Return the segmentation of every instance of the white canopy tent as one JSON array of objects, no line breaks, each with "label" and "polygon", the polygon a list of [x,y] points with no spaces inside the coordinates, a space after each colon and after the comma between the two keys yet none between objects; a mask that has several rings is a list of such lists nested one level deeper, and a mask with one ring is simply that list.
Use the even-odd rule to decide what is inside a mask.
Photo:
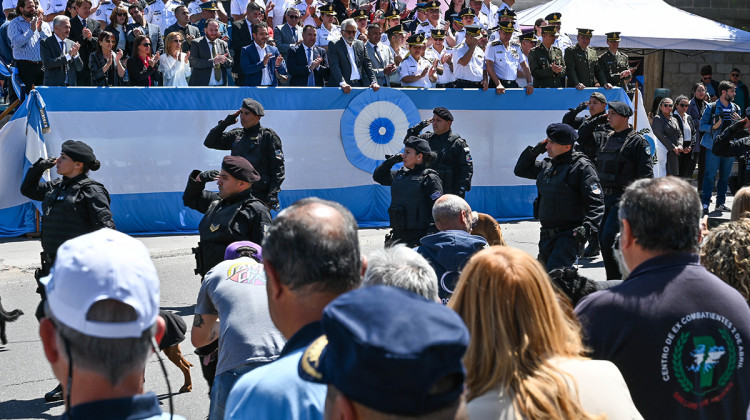
[{"label": "white canopy tent", "polygon": [[661,0],[554,0],[519,12],[518,21],[521,25],[532,26],[537,19],[546,17],[550,13],[558,12],[562,14],[562,24],[561,31],[571,37],[574,43],[578,28],[589,28],[594,30],[591,47],[606,47],[605,32],[620,31],[621,35],[620,48],[670,50],[698,50],[732,52],[750,52],[750,33],[690,13],[669,5]]}]

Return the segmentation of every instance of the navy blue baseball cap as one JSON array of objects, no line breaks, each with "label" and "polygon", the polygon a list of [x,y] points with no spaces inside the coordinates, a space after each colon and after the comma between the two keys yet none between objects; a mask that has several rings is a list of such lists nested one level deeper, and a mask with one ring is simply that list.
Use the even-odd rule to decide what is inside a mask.
[{"label": "navy blue baseball cap", "polygon": [[333,385],[350,400],[382,413],[411,416],[425,415],[454,403],[462,396],[465,370],[461,361],[469,342],[469,333],[461,318],[453,311],[442,305],[405,290],[384,286],[370,286],[341,295],[325,308],[321,320],[324,334],[312,343],[303,355],[298,366],[299,376],[308,381]]},{"label": "navy blue baseball cap", "polygon": [[546,131],[547,137],[553,142],[562,145],[573,145],[578,137],[577,133],[575,129],[569,125],[564,123],[553,123],[548,126]]}]

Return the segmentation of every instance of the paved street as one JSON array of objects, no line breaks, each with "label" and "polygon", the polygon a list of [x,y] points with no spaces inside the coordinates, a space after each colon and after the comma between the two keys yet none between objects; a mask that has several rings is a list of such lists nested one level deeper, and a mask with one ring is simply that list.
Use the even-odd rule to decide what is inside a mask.
[{"label": "paved street", "polygon": [[[38,324],[33,315],[38,302],[32,274],[38,263],[38,257],[41,247],[38,240],[20,238],[0,239],[0,293],[5,310],[20,308],[26,313],[17,322],[8,324],[8,344],[0,347],[0,419],[48,418],[59,416],[64,411],[62,403],[44,403],[43,395],[57,384],[43,355],[38,333]],[[192,325],[193,308],[199,287],[199,277],[193,274],[194,261],[189,249],[197,244],[197,235],[184,236],[160,236],[139,238],[148,246],[161,280],[161,306],[183,316],[188,326]],[[188,360],[195,365],[191,370],[194,384],[193,392],[173,395],[175,412],[189,419],[204,419],[208,412],[207,386],[201,375],[196,354],[188,337],[180,346]],[[539,224],[534,221],[503,223],[503,233],[508,244],[536,255]],[[146,369],[146,390],[155,391],[162,401],[164,409],[168,410],[168,395],[166,383],[156,358],[152,357]],[[382,246],[385,229],[364,229],[359,232],[362,251],[366,254]],[[581,269],[584,276],[599,280],[605,278],[601,257],[591,261],[585,261]],[[172,389],[177,390],[182,384],[182,376],[177,368],[165,359]]]}]

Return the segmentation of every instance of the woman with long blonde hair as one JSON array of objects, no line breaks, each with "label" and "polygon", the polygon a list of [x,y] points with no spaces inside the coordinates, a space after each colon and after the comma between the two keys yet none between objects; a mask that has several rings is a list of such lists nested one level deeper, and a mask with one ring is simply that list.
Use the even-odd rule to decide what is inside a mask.
[{"label": "woman with long blonde hair", "polygon": [[464,361],[467,371],[467,398],[470,419],[635,419],[642,418],[635,407],[623,377],[615,365],[607,361],[595,361],[585,358],[578,322],[566,313],[558,302],[547,274],[539,262],[523,251],[509,247],[493,246],[474,255],[463,270],[455,292],[448,305],[462,317],[472,336]]},{"label": "woman with long blonde hair", "polygon": [[160,57],[160,68],[163,74],[164,86],[188,86],[188,79],[191,74],[191,68],[189,64],[189,59],[190,53],[183,53],[181,47],[184,40],[181,32],[172,32],[167,35],[164,42],[165,54]]}]

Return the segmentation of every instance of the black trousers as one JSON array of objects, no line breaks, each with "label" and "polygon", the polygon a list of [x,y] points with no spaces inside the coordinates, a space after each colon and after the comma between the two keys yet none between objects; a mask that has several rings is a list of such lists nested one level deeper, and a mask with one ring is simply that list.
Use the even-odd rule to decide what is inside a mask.
[{"label": "black trousers", "polygon": [[44,74],[41,62],[35,62],[24,60],[16,60],[19,78],[25,84],[25,92],[28,93],[36,86],[40,86],[43,84]]},{"label": "black trousers", "polygon": [[461,79],[457,79],[455,83],[455,88],[482,88],[482,83],[480,82],[474,82]]},{"label": "black trousers", "polygon": [[[518,88],[520,87],[516,81],[514,80],[505,80],[499,79],[504,88]],[[491,78],[489,82],[489,87],[492,88],[496,88],[497,86]]]}]

